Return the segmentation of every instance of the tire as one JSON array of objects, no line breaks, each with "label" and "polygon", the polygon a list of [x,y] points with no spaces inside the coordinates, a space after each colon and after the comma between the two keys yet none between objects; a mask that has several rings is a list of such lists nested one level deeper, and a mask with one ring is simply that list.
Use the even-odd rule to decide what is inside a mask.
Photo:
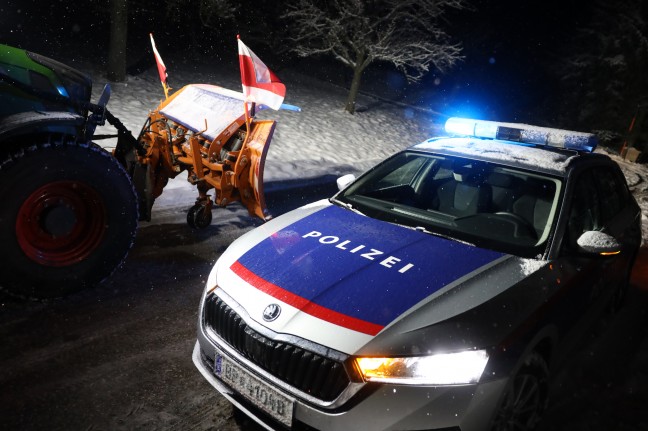
[{"label": "tire", "polygon": [[493,431],[529,431],[535,428],[547,406],[548,396],[548,383],[549,373],[547,363],[540,354],[533,352],[526,359],[524,363],[518,371],[511,379],[496,412],[491,429]]},{"label": "tire", "polygon": [[32,139],[29,145],[13,152],[0,161],[0,245],[0,259],[3,268],[0,277],[0,286],[12,293],[21,297],[44,298],[60,297],[98,283],[108,276],[122,263],[133,243],[137,228],[138,212],[137,197],[127,173],[113,156],[94,143],[77,143],[71,138],[58,135],[47,135]]},{"label": "tire", "polygon": [[190,208],[187,214],[187,222],[190,227],[196,229],[203,229],[209,226],[212,220],[212,214],[211,209],[207,208],[205,204],[198,203]]}]

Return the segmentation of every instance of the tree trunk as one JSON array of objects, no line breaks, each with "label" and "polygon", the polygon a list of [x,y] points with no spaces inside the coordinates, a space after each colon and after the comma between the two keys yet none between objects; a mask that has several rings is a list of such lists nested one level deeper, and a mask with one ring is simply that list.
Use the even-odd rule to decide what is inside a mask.
[{"label": "tree trunk", "polygon": [[364,53],[358,54],[358,56],[354,70],[353,77],[346,104],[345,110],[351,114],[355,113],[356,106],[356,101],[360,86],[362,74],[365,67],[366,67],[365,62],[366,57]]},{"label": "tree trunk", "polygon": [[110,38],[108,58],[107,78],[111,81],[118,82],[123,82],[126,78],[126,53],[127,31],[128,15],[127,11],[128,7],[128,0],[110,0],[110,7],[111,22],[110,31]]}]

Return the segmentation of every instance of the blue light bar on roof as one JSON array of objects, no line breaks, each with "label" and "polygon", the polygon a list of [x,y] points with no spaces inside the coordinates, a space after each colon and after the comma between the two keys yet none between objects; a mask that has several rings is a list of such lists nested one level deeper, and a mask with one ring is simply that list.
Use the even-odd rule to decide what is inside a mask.
[{"label": "blue light bar on roof", "polygon": [[506,123],[453,117],[448,119],[445,125],[445,129],[448,134],[470,136],[489,139],[495,139],[525,144],[592,152],[595,148],[598,142],[597,138],[594,134],[535,126],[517,123]]}]

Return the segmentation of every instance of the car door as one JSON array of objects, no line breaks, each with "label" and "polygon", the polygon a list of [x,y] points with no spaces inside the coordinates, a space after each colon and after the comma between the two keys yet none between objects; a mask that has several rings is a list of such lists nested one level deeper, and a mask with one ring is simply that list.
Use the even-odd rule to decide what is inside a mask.
[{"label": "car door", "polygon": [[564,272],[563,276],[566,308],[565,313],[569,313],[576,321],[591,320],[593,314],[596,314],[595,307],[604,289],[607,267],[612,264],[612,259],[601,258],[582,252],[577,243],[578,239],[584,232],[602,230],[601,204],[593,169],[587,169],[582,171],[572,179],[574,184],[570,191],[566,194],[568,215],[567,221],[563,232],[561,255],[557,263],[560,271]]},{"label": "car door", "polygon": [[[617,255],[611,257],[608,264],[604,276],[606,281],[605,290],[606,296],[612,295],[616,296],[625,294],[631,271],[641,239],[640,211],[629,190],[620,169],[615,165],[597,167],[594,176],[601,210],[600,215],[600,222],[603,231],[611,235],[621,243],[621,252]],[[617,308],[622,297],[616,297],[614,307]]]},{"label": "car door", "polygon": [[[562,284],[559,289],[562,299],[560,303],[560,320],[571,329],[578,329],[570,333],[577,339],[582,330],[589,327],[606,309],[617,291],[625,281],[633,251],[637,246],[633,225],[633,206],[626,186],[613,167],[608,164],[595,164],[584,168],[572,175],[564,209],[568,216],[562,219],[563,226],[557,230],[557,235],[561,235],[560,255],[554,262]],[[577,244],[579,237],[586,231],[602,231],[615,237],[622,245],[621,253],[605,256],[584,252]]]}]

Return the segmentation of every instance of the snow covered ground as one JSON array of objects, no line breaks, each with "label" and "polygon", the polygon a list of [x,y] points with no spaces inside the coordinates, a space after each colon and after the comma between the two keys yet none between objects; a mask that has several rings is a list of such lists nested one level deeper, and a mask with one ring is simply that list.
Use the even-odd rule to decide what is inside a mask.
[{"label": "snow covered ground", "polygon": [[[195,339],[197,307],[210,267],[231,241],[254,226],[244,209],[233,206],[221,211],[212,225],[202,231],[187,228],[185,208],[193,204],[196,194],[184,178],[175,178],[154,205],[152,221],[141,225],[136,242],[124,266],[103,284],[58,301],[24,303],[11,297],[0,297],[0,337],[5,341],[0,349],[0,412],[5,429],[215,429],[230,431],[259,429],[238,420],[229,403],[208,385],[190,360]],[[269,185],[291,180],[359,172],[393,152],[441,133],[442,118],[433,118],[427,112],[366,97],[360,100],[361,111],[352,117],[342,111],[346,90],[287,70],[278,72],[288,89],[287,103],[302,106],[302,113],[265,111],[262,115],[279,121],[266,163],[266,181]],[[646,430],[648,338],[646,334],[646,289],[634,289],[629,306],[613,320],[603,334],[589,343],[555,377],[552,405],[540,429],[555,431]],[[109,109],[136,134],[150,111],[164,96],[153,65],[146,73],[114,86]],[[168,62],[171,85],[176,88],[189,83],[212,83],[236,90],[240,88],[238,70],[215,74],[216,67],[174,67]],[[616,159],[622,167],[644,212],[644,238],[648,238],[648,167]],[[105,80],[100,71],[61,59],[94,76],[95,100]],[[645,270],[633,285],[645,288]],[[97,133],[113,134],[113,127],[103,127]],[[107,146],[114,145],[110,140],[100,142]]]},{"label": "snow covered ground", "polygon": [[[342,110],[347,93],[345,89],[310,77],[304,73],[285,69],[278,74],[287,87],[286,103],[301,107],[302,112],[265,110],[258,114],[257,118],[272,118],[279,122],[267,157],[264,176],[266,185],[282,181],[361,172],[397,151],[443,133],[442,127],[445,119],[415,107],[402,105],[363,95],[358,100],[358,112],[352,116]],[[129,76],[126,83],[112,83],[112,95],[108,107],[134,134],[138,133],[149,112],[157,106],[164,96],[152,58],[151,68],[137,76]],[[215,64],[196,64],[186,65],[167,63],[170,84],[175,90],[190,83],[208,83],[240,91],[240,75],[236,66],[225,70]],[[648,166],[627,162],[616,155],[611,154],[621,167],[636,198],[642,207],[644,242],[648,237]],[[93,95],[95,100],[106,80],[95,66],[75,65],[80,69],[92,75],[94,84]],[[181,176],[170,182],[167,188],[192,188]],[[104,126],[97,129],[98,134],[114,134],[113,126]],[[153,210],[166,204],[164,193],[156,202]],[[107,148],[114,144],[114,139],[98,142]],[[187,192],[190,205],[195,198],[195,193]]]}]

